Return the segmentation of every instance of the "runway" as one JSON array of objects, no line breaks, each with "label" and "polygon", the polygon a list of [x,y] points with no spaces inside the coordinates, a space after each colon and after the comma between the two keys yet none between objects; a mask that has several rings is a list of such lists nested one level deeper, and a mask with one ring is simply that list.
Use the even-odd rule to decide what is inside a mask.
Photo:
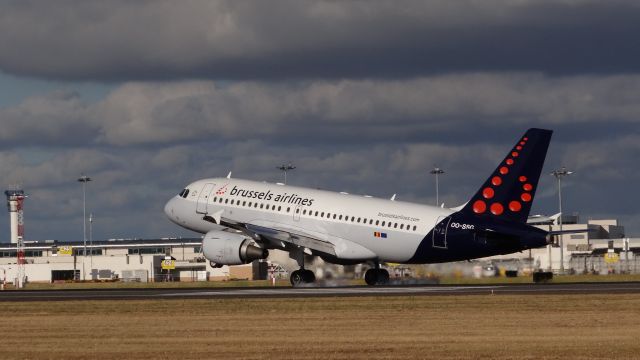
[{"label": "runway", "polygon": [[557,284],[520,284],[457,286],[451,285],[426,285],[370,287],[364,286],[329,287],[306,287],[302,288],[280,287],[232,288],[233,287],[217,288],[145,289],[32,290],[8,290],[0,292],[0,301],[51,301],[106,300],[144,300],[177,299],[216,299],[239,298],[293,298],[316,297],[390,296],[430,296],[439,295],[456,296],[479,295],[500,295],[504,294],[517,295],[525,295],[548,294],[554,295],[577,294],[617,294],[640,293],[640,282],[627,282],[623,283],[579,283]]}]

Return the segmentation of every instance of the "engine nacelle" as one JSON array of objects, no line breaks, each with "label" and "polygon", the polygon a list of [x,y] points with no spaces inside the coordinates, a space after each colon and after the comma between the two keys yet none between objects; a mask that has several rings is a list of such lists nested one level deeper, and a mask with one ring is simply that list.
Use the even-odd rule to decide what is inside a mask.
[{"label": "engine nacelle", "polygon": [[205,258],[216,264],[229,265],[237,265],[249,263],[255,260],[264,259],[269,256],[268,250],[255,246],[252,240],[242,235],[218,230],[214,230],[207,233],[203,239],[203,253]]}]

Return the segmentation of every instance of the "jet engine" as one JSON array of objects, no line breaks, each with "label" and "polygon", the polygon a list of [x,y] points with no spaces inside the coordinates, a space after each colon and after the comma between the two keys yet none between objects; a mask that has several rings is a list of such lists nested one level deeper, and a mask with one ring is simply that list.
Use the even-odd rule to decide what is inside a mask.
[{"label": "jet engine", "polygon": [[216,230],[207,232],[203,239],[203,253],[205,258],[218,265],[237,265],[249,263],[255,260],[264,259],[269,255],[268,250],[258,247],[251,239],[239,234]]}]

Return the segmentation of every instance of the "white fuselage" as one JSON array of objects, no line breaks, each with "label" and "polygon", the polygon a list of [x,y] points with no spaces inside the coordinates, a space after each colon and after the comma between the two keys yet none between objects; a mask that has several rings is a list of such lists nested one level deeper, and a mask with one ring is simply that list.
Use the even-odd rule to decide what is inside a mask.
[{"label": "white fuselage", "polygon": [[206,215],[217,214],[227,221],[253,225],[295,233],[301,233],[334,244],[340,258],[363,260],[372,254],[377,260],[402,263],[407,261],[415,254],[419,244],[441,219],[455,212],[450,209],[397,201],[285,185],[226,178],[212,178],[196,181],[187,186],[188,195],[172,197],[164,209],[171,220],[184,227],[203,234],[224,227],[204,219]]}]

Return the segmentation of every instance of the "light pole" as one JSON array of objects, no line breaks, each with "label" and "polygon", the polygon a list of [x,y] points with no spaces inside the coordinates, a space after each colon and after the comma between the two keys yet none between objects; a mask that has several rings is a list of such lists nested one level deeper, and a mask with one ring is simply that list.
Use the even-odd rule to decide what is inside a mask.
[{"label": "light pole", "polygon": [[287,163],[289,164],[284,164],[280,166],[275,167],[283,172],[284,174],[284,183],[286,186],[287,182],[287,172],[296,168],[296,167],[291,164],[291,162]]},{"label": "light pole", "polygon": [[95,280],[93,278],[93,244],[92,231],[93,215],[94,214],[90,213],[89,218],[89,236],[91,252],[90,255],[90,269],[92,273],[92,277],[91,280]]},{"label": "light pole", "polygon": [[558,184],[559,213],[560,213],[558,220],[559,220],[559,229],[560,233],[559,235],[560,257],[560,273],[563,274],[564,272],[563,241],[563,236],[562,232],[563,228],[563,223],[562,216],[563,218],[562,208],[562,204],[561,185],[562,177],[567,176],[573,174],[573,172],[568,170],[563,166],[561,169],[552,171],[550,174],[556,177]]},{"label": "light pole", "polygon": [[86,232],[86,183],[92,181],[92,179],[86,175],[82,175],[77,181],[82,183],[83,195],[83,242],[84,246],[83,257],[83,280],[86,280],[85,264],[86,254],[86,243],[87,239]]},{"label": "light pole", "polygon": [[439,206],[439,183],[438,179],[439,175],[446,173],[441,169],[437,167],[434,168],[434,169],[430,171],[430,175],[431,174],[435,175],[436,183],[436,206]]}]

